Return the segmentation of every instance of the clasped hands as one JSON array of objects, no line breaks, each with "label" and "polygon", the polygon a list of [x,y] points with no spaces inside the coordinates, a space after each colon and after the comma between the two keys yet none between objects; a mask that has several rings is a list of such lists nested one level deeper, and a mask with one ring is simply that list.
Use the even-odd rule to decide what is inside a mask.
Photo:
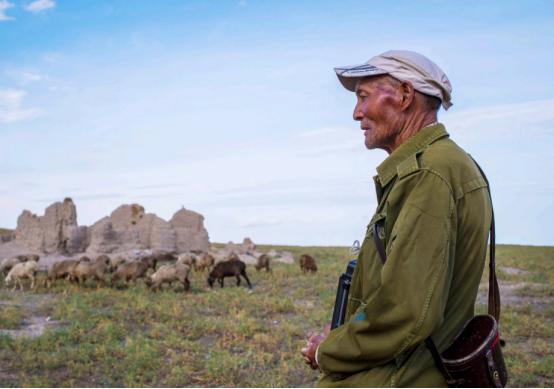
[{"label": "clasped hands", "polygon": [[308,339],[305,347],[301,349],[301,353],[306,364],[315,370],[318,366],[316,359],[316,352],[319,345],[327,336],[329,334],[331,325],[327,324],[321,332],[317,333],[312,333],[308,334]]}]

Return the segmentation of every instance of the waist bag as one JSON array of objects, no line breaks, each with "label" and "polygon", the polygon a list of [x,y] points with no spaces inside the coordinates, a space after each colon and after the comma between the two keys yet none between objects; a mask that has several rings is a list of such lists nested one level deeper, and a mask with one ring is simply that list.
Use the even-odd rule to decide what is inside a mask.
[{"label": "waist bag", "polygon": [[[432,354],[435,364],[444,377],[449,387],[505,387],[508,378],[507,371],[501,349],[501,342],[498,330],[498,324],[500,317],[500,295],[495,270],[495,240],[494,211],[492,211],[490,234],[488,314],[475,316],[465,323],[461,331],[441,354],[430,336],[425,339],[426,346]],[[386,253],[382,243],[378,236],[376,223],[372,226],[372,236],[382,263],[386,263]],[[474,161],[487,184],[492,210],[492,199],[488,180],[478,164]]]}]

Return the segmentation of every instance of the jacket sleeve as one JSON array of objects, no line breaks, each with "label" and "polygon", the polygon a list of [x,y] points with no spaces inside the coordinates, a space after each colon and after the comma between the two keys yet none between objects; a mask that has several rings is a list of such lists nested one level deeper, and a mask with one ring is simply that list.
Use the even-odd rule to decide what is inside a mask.
[{"label": "jacket sleeve", "polygon": [[[454,202],[449,185],[438,175],[429,171],[420,171],[405,179],[415,180],[410,191],[399,205],[401,208],[387,243],[387,260],[381,270],[381,284],[366,300],[348,322],[332,331],[317,349],[317,358],[320,368],[324,373],[351,374],[399,359],[429,336],[433,330],[442,323],[451,277],[451,271],[453,264],[449,263],[450,238]],[[361,261],[376,260],[375,249],[368,251]],[[366,237],[366,244],[374,244],[371,237]],[[360,277],[368,277],[362,273]]]}]

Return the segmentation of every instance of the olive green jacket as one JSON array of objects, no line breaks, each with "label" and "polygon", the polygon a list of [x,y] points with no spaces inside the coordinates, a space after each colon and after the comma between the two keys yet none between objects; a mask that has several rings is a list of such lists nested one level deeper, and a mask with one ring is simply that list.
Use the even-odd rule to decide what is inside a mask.
[{"label": "olive green jacket", "polygon": [[[377,168],[378,175],[374,177],[379,205],[368,227],[358,258],[351,285],[345,324],[332,331],[318,348],[316,357],[323,375],[317,386],[377,387],[386,386],[447,386],[423,342],[430,334],[441,352],[451,342],[466,321],[474,315],[474,305],[485,262],[488,234],[491,221],[491,205],[485,181],[471,158],[451,140],[443,125],[437,124],[422,129],[399,147]],[[371,235],[374,222],[385,249],[387,260],[383,266]]]}]

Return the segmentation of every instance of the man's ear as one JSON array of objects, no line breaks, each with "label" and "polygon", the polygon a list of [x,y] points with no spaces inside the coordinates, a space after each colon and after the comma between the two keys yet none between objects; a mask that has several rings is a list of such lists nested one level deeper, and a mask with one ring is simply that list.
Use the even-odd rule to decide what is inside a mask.
[{"label": "man's ear", "polygon": [[412,104],[415,98],[415,90],[410,82],[406,81],[402,81],[400,86],[400,90],[402,98],[401,109],[403,111],[407,110]]}]

